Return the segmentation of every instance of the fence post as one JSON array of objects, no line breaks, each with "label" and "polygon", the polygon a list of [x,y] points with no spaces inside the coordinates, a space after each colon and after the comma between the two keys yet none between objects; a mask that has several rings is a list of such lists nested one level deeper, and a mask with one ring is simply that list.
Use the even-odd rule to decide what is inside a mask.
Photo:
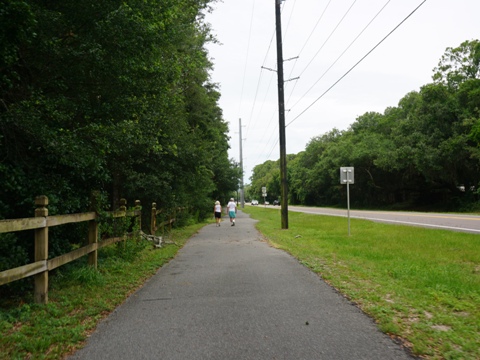
[{"label": "fence post", "polygon": [[[122,212],[124,212],[124,216],[123,214],[124,221],[128,220],[127,219],[126,213],[127,209],[126,204],[127,206],[127,201],[125,198],[121,198],[120,201],[119,211]],[[125,250],[127,239],[126,233],[123,234],[123,235],[123,244]],[[125,230],[125,228],[121,228],[123,229],[124,232]],[[125,221],[124,223],[125,225]]]},{"label": "fence post", "polygon": [[127,200],[125,198],[121,198],[120,200],[120,204],[119,211],[125,211],[128,209],[126,208]]},{"label": "fence post", "polygon": [[151,225],[150,229],[151,235],[155,235],[156,229],[156,203],[154,202],[152,203],[151,218]]},{"label": "fence post", "polygon": [[[35,262],[42,261],[46,261],[48,258],[48,224],[43,228],[35,229]],[[35,275],[34,298],[35,303],[42,304],[48,304],[48,270]],[[48,197],[43,195],[35,197],[35,204],[37,208],[35,210],[35,217],[48,217],[48,210],[46,206],[48,205]]]},{"label": "fence post", "polygon": [[135,200],[135,210],[140,212],[140,214],[136,216],[136,220],[138,228],[139,233],[141,233],[142,228],[141,223],[141,201],[139,200]]},{"label": "fence post", "polygon": [[[88,244],[98,243],[98,225],[97,200],[100,195],[98,191],[92,191],[90,210],[96,212],[95,219],[89,221],[88,228]],[[94,251],[88,254],[88,262],[89,266],[93,266],[97,270],[98,262],[98,249],[95,249]]]}]

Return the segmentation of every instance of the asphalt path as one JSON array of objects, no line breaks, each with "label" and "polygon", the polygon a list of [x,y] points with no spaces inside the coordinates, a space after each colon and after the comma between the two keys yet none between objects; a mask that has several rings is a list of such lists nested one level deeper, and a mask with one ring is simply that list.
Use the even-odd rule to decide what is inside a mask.
[{"label": "asphalt path", "polygon": [[285,252],[269,246],[254,227],[255,221],[239,211],[236,227],[231,227],[226,218],[218,228],[213,224],[207,226],[189,240],[173,260],[164,266],[139,290],[102,322],[88,340],[85,347],[70,357],[71,360],[140,359],[219,359],[282,359],[286,360],[313,359],[336,359],[401,360],[412,359],[403,348],[377,329],[374,321],[325,283],[322,279]]},{"label": "asphalt path", "polygon": [[[480,216],[477,215],[463,214],[430,213],[412,212],[376,211],[350,210],[350,218],[363,219],[379,222],[404,225],[423,227],[440,229],[479,234],[480,234]],[[289,211],[301,212],[306,213],[321,215],[337,216],[348,217],[347,209],[319,208],[295,206],[289,206]]]}]

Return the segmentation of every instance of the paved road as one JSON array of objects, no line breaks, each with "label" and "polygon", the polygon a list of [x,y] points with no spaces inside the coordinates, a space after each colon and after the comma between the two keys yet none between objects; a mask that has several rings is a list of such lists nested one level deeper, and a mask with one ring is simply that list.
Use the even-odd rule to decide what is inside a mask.
[{"label": "paved road", "polygon": [[[405,225],[424,227],[441,229],[464,232],[480,234],[480,216],[476,215],[462,214],[431,213],[409,212],[350,210],[350,218],[365,219],[380,222]],[[301,212],[322,215],[342,216],[347,218],[347,209],[319,208],[295,206],[289,206],[289,211]]]},{"label": "paved road", "polygon": [[99,326],[89,339],[85,347],[70,358],[71,360],[140,359],[210,359],[214,360],[257,359],[297,360],[304,359],[334,359],[403,360],[412,359],[401,347],[377,329],[374,322],[310,271],[289,255],[268,245],[254,228],[254,221],[240,211],[236,227],[231,227],[225,220],[220,228],[209,224],[188,241],[173,260],[164,267]]}]

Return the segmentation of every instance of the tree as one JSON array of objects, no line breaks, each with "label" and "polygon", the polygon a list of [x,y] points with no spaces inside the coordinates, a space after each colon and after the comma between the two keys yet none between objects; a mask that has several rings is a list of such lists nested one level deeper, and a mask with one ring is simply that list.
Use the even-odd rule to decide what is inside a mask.
[{"label": "tree", "polygon": [[459,47],[453,48],[449,47],[441,58],[438,65],[434,70],[433,80],[437,83],[441,83],[458,89],[459,84],[469,79],[480,79],[480,40],[472,40],[461,43]]},{"label": "tree", "polygon": [[[214,40],[207,25],[203,21],[203,13],[208,10],[210,0],[138,0],[99,2],[95,0],[50,2],[12,0],[3,5],[0,11],[0,206],[2,216],[9,218],[23,217],[33,211],[33,198],[43,193],[50,198],[50,214],[79,212],[89,208],[91,190],[99,190],[113,208],[121,197],[126,197],[130,205],[139,198],[146,207],[152,200],[165,207],[191,205],[198,209],[198,219],[210,212],[212,196],[223,196],[238,186],[238,170],[228,158],[228,128],[218,104],[220,93],[208,76],[212,66],[205,48],[206,43]],[[80,241],[73,231],[65,237],[52,237],[52,242],[67,246]],[[53,244],[51,251],[63,251]]]},{"label": "tree", "polygon": [[250,177],[251,182],[250,195],[257,199],[262,199],[262,187],[266,187],[268,197],[265,199],[268,201],[272,201],[280,196],[280,168],[279,161],[272,161],[270,160],[254,167],[251,178]]},{"label": "tree", "polygon": [[480,97],[478,73],[478,41],[464,42],[458,49],[448,49],[436,71],[436,82],[423,86],[419,92],[411,92],[401,99],[398,106],[387,108],[384,113],[366,113],[356,119],[348,130],[339,134],[333,133],[312,139],[305,151],[301,152],[293,165],[290,188],[295,202],[314,205],[335,205],[344,195],[338,185],[338,167],[343,166],[354,166],[356,177],[352,193],[359,206],[374,206],[403,203],[410,207],[425,204],[442,203],[447,206],[459,206],[460,188],[471,188],[479,183],[479,162],[480,154],[478,147]]},{"label": "tree", "polygon": [[338,189],[336,189],[334,179],[338,172],[337,166],[343,166],[335,163],[334,154],[344,132],[334,129],[328,133],[311,139],[304,152],[300,153],[292,164],[291,168],[289,186],[292,202],[308,205],[330,205],[338,200]]}]

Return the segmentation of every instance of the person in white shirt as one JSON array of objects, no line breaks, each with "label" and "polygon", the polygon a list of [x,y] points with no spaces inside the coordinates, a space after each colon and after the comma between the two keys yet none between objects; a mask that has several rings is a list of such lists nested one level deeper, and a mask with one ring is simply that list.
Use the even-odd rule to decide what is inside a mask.
[{"label": "person in white shirt", "polygon": [[216,222],[216,226],[220,226],[221,216],[222,212],[221,205],[219,201],[216,201],[214,207],[214,215]]},{"label": "person in white shirt", "polygon": [[237,207],[235,202],[233,198],[232,197],[227,205],[227,212],[229,216],[231,224],[231,226],[235,226],[235,220],[237,211]]}]

